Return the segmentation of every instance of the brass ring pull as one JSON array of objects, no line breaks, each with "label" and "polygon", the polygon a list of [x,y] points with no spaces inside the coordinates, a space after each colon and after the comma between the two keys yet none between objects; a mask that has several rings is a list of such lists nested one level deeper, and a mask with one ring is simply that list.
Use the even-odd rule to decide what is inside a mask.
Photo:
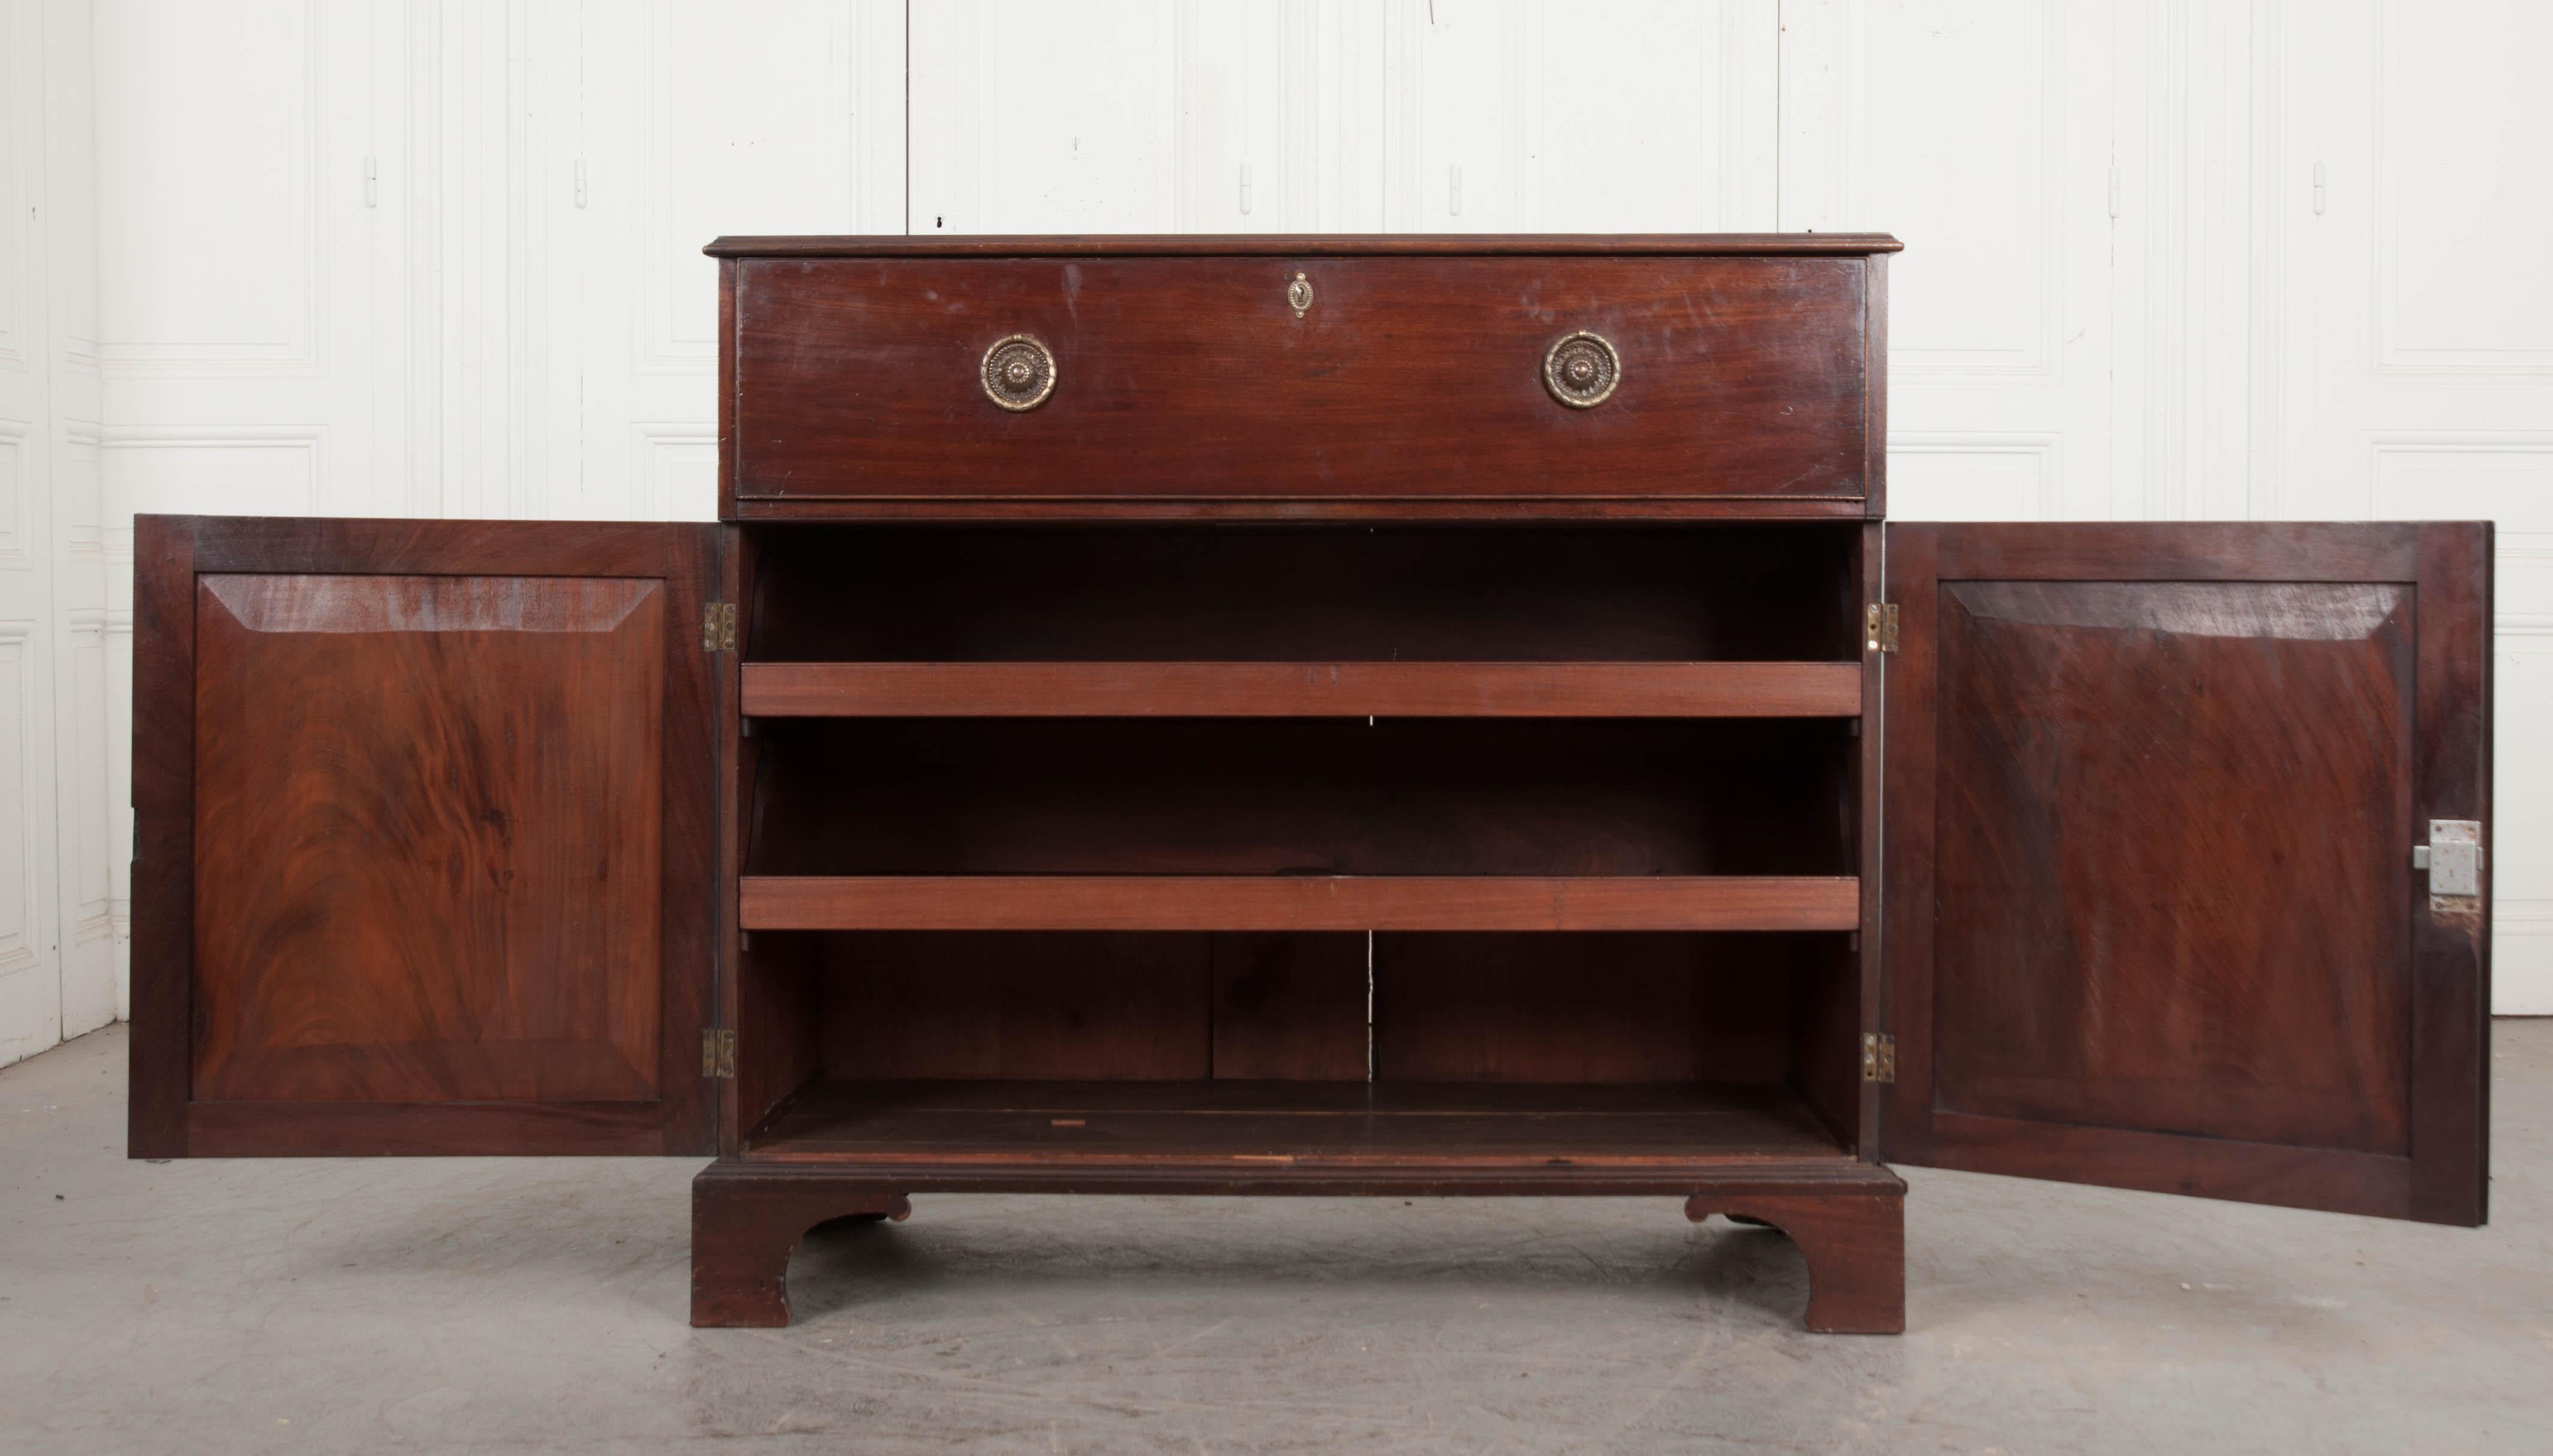
[{"label": "brass ring pull", "polygon": [[1551,346],[1543,363],[1543,378],[1549,392],[1563,405],[1580,409],[1592,408],[1609,398],[1622,377],[1619,356],[1610,341],[1592,332],[1580,331],[1563,337]]},{"label": "brass ring pull", "polygon": [[1009,336],[995,343],[984,354],[980,367],[980,382],[987,397],[1005,410],[1024,411],[1036,408],[1052,394],[1057,373],[1053,355],[1042,342],[1025,334]]}]

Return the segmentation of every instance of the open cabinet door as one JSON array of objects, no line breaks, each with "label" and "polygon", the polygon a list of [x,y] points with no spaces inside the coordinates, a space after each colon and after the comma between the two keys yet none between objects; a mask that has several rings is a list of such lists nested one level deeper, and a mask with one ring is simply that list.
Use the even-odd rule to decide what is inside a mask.
[{"label": "open cabinet door", "polygon": [[721,529],[713,525],[144,517],[137,524],[135,713],[136,844],[129,1151],[135,1156],[711,1152],[718,1086],[702,1079],[703,1029],[711,1024],[718,821],[714,808],[714,663],[702,639],[704,597],[717,579]]},{"label": "open cabinet door", "polygon": [[[1885,575],[1902,637],[1885,670],[1883,1025],[1896,1039],[1896,1077],[1883,1105],[1882,1156],[1906,1163],[2462,1224],[2486,1217],[2491,530],[2488,525],[2081,524],[1888,526]],[[2482,848],[2440,850],[2437,873],[2414,870],[2414,848],[2462,834]]]}]

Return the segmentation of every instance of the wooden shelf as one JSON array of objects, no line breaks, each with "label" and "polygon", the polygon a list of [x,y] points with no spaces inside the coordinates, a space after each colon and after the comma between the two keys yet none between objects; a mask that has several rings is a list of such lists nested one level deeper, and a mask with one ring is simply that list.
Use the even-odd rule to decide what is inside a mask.
[{"label": "wooden shelf", "polygon": [[986,876],[742,877],[740,923],[747,930],[1703,931],[1833,931],[1859,928],[1859,881],[1851,877],[1653,877]]},{"label": "wooden shelf", "polygon": [[1030,1158],[1042,1166],[1198,1168],[1268,1165],[1366,1169],[1487,1167],[1546,1172],[1554,1165],[1633,1167],[1848,1158],[1835,1139],[1796,1095],[1780,1088],[1700,1084],[1470,1084],[1216,1081],[1149,1082],[826,1082],[792,1098],[748,1140],[746,1156],[774,1162],[941,1165]]},{"label": "wooden shelf", "polygon": [[1763,662],[887,662],[748,663],[742,666],[742,710],[749,716],[919,717],[1852,717],[1862,713],[1862,668],[1856,663]]}]

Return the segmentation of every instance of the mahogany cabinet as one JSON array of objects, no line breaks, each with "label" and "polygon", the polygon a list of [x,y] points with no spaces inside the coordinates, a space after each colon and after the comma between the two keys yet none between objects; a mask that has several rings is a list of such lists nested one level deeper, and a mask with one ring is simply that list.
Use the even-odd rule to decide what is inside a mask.
[{"label": "mahogany cabinet", "polygon": [[132,1154],[146,1157],[465,1153],[715,1155],[695,1186],[695,1323],[783,1323],[788,1252],[818,1221],[906,1215],[914,1192],[1663,1196],[1782,1227],[1809,1258],[1812,1329],[1902,1328],[1902,1191],[1891,1161],[2473,1225],[2486,1209],[2492,539],[2489,524],[1884,524],[1884,237],[755,239],[722,241],[721,525],[144,517],[138,526]]}]

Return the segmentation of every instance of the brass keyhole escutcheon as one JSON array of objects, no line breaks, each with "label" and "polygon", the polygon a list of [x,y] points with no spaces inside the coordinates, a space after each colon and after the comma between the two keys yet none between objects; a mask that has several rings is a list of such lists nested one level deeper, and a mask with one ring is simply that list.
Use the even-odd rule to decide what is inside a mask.
[{"label": "brass keyhole escutcheon", "polygon": [[1314,291],[1305,273],[1297,271],[1286,290],[1287,300],[1298,318],[1302,317],[1312,305],[1314,298]]},{"label": "brass keyhole escutcheon", "polygon": [[1596,333],[1582,331],[1566,336],[1551,346],[1542,364],[1545,386],[1557,401],[1572,408],[1587,409],[1603,403],[1620,382],[1621,366],[1618,355],[1611,343]]},{"label": "brass keyhole escutcheon", "polygon": [[998,341],[985,352],[980,367],[980,382],[987,397],[1005,410],[1022,411],[1036,408],[1050,396],[1055,383],[1056,369],[1053,355],[1043,343],[1028,335],[1014,335]]}]

